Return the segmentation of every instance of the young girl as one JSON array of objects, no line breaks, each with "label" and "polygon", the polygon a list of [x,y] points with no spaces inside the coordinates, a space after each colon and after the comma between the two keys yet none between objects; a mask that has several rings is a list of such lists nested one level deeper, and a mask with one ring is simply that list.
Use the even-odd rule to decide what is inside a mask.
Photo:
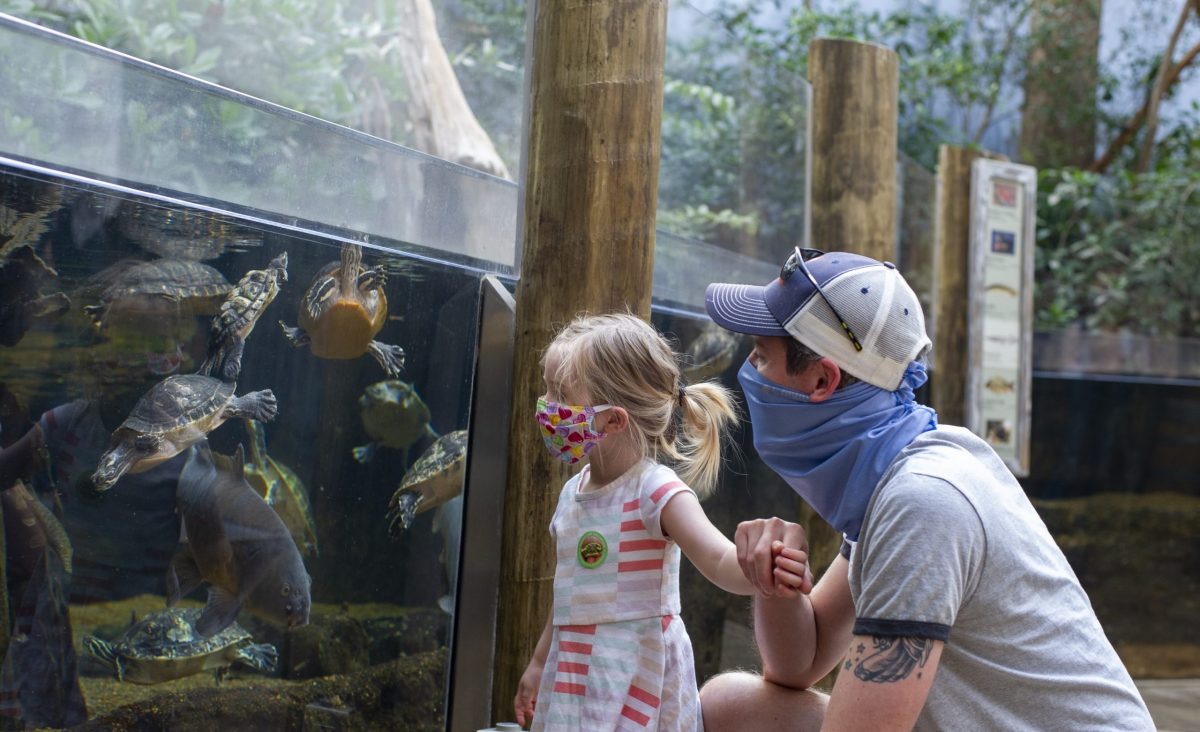
[{"label": "young girl", "polygon": [[[730,392],[716,383],[683,384],[673,350],[655,328],[630,314],[579,317],[556,336],[543,357],[546,394],[538,400],[536,418],[551,453],[571,464],[586,458],[588,464],[564,485],[550,528],[557,547],[553,609],[513,700],[517,719],[523,725],[532,717],[534,730],[702,730],[702,724],[691,644],[679,615],[678,569],[681,550],[706,578],[726,591],[747,596],[755,591],[739,566],[736,548],[707,518],[697,498],[712,491],[720,466],[722,436],[736,417]],[[805,577],[780,568],[797,562],[777,564],[776,580],[791,589],[805,586]],[[807,558],[788,548],[786,556],[802,561]],[[669,459],[679,473],[659,463]]]}]

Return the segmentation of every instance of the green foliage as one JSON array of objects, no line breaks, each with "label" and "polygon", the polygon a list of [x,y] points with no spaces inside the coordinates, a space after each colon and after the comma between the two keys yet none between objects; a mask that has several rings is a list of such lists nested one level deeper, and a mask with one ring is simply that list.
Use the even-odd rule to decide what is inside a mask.
[{"label": "green foliage", "polygon": [[1140,176],[1124,173],[1105,177],[1074,169],[1043,171],[1040,177],[1037,228],[1035,312],[1037,328],[1054,329],[1075,325],[1088,329],[1177,337],[1200,337],[1200,247],[1196,247],[1195,232],[1200,230],[1200,168],[1185,170],[1164,169]]}]

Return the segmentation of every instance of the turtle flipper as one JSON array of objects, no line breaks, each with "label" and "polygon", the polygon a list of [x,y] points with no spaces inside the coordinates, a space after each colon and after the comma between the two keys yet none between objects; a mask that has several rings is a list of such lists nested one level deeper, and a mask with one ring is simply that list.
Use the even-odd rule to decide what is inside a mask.
[{"label": "turtle flipper", "polygon": [[209,355],[197,373],[219,379],[226,382],[235,383],[240,374],[241,362],[245,344],[244,339],[235,336],[227,339],[217,336],[210,345]]},{"label": "turtle flipper", "polygon": [[305,307],[309,316],[316,321],[320,315],[323,303],[331,297],[338,285],[337,280],[331,277],[328,277],[323,279],[317,287],[308,293],[305,299]]},{"label": "turtle flipper", "polygon": [[250,644],[238,650],[237,655],[238,662],[265,673],[274,671],[278,663],[278,651],[273,644]]},{"label": "turtle flipper", "polygon": [[308,345],[311,340],[307,332],[300,328],[286,325],[283,321],[278,321],[284,335],[291,343],[295,347],[302,347]]},{"label": "turtle flipper", "polygon": [[370,461],[375,455],[377,451],[378,443],[374,441],[370,441],[366,445],[354,447],[352,451],[355,460],[360,463],[365,463]]},{"label": "turtle flipper", "polygon": [[190,594],[202,584],[203,580],[199,569],[193,557],[185,552],[178,552],[168,566],[166,583],[167,587],[167,604],[169,608],[176,605],[180,599]]},{"label": "turtle flipper", "polygon": [[405,353],[402,347],[386,344],[373,340],[368,344],[368,350],[386,372],[390,378],[397,378],[405,365]]},{"label": "turtle flipper", "polygon": [[82,641],[84,649],[91,655],[104,663],[111,664],[116,668],[117,666],[117,654],[113,645],[93,635],[85,635]]},{"label": "turtle flipper", "polygon": [[362,293],[366,293],[376,289],[381,289],[386,285],[387,277],[384,266],[376,266],[365,270],[359,274],[356,283],[358,290]]},{"label": "turtle flipper", "polygon": [[195,628],[198,633],[206,638],[222,631],[234,622],[241,607],[240,603],[234,595],[220,588],[209,586],[208,601],[195,623]]},{"label": "turtle flipper", "polygon": [[264,422],[272,421],[278,413],[278,407],[276,399],[270,388],[258,391],[251,392],[239,397],[233,398],[225,409],[225,418],[237,418],[254,419]]}]

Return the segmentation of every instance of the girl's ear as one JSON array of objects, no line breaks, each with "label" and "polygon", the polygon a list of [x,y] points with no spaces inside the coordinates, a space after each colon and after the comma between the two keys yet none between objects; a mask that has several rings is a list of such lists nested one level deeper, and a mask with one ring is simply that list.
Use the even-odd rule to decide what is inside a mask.
[{"label": "girl's ear", "polygon": [[597,417],[601,431],[607,434],[614,434],[623,430],[629,425],[629,416],[626,410],[620,407],[614,407],[599,413]]}]

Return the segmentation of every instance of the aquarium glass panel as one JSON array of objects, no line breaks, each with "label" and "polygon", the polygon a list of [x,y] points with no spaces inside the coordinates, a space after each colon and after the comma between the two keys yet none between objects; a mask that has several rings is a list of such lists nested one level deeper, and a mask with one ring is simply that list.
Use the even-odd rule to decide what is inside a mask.
[{"label": "aquarium glass panel", "polygon": [[808,241],[810,86],[796,71],[758,52],[728,31],[720,18],[721,4],[701,0],[677,0],[669,4],[658,201],[658,227],[768,261],[782,260],[794,246]]},{"label": "aquarium glass panel", "polygon": [[[512,182],[474,170],[194,78],[0,14],[0,154],[170,196],[228,201],[230,206],[284,225],[331,226],[403,242],[407,248],[425,247],[455,257],[489,263],[496,271],[516,269],[516,186]],[[309,70],[316,77],[333,71],[320,67]]]},{"label": "aquarium glass panel", "polygon": [[411,243],[341,231],[282,227],[222,210],[218,199],[195,208],[9,163],[0,165],[0,459],[4,599],[0,604],[0,716],[29,727],[65,727],[90,720],[99,726],[169,728],[182,716],[198,716],[214,728],[442,729],[446,718],[448,668],[461,528],[466,439],[476,357],[481,268],[410,254]]}]

